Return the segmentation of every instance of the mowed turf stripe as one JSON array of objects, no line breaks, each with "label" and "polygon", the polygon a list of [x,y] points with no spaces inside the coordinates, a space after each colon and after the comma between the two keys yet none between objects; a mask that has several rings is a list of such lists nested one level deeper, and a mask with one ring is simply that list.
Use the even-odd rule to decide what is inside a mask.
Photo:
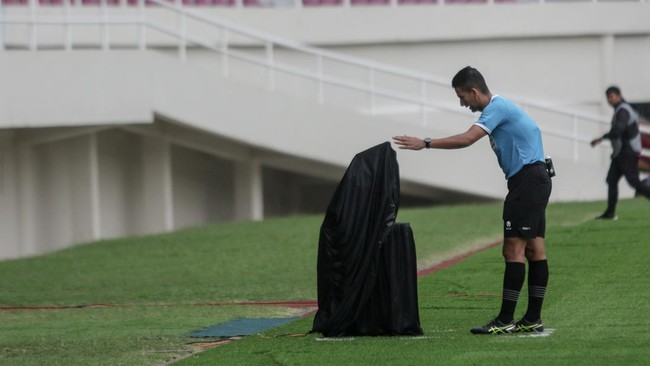
[{"label": "mowed turf stripe", "polygon": [[[294,308],[309,308],[318,306],[317,300],[298,300],[296,301],[253,301],[233,302],[210,302],[183,304],[111,304],[99,303],[68,305],[46,305],[24,306],[1,306],[0,311],[27,310],[52,310],[75,309],[93,308],[116,307],[135,307],[140,306],[144,307],[167,306],[222,306],[231,305],[254,306],[278,306]],[[417,276],[420,278],[451,266],[482,251],[498,246],[502,242],[499,240],[492,243],[484,245],[468,251],[429,267],[419,270]]]}]

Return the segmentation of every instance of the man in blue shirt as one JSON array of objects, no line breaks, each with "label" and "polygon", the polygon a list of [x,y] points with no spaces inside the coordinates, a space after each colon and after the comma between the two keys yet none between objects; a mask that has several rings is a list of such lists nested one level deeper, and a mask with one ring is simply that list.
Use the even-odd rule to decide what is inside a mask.
[{"label": "man in blue shirt", "polygon": [[[483,77],[478,70],[468,66],[458,72],[451,82],[462,107],[468,107],[472,112],[481,111],[479,119],[464,133],[438,139],[398,136],[393,137],[394,143],[401,149],[419,150],[424,149],[455,149],[468,147],[487,135],[507,180],[508,190],[503,209],[504,234],[503,253],[505,264],[501,310],[497,317],[484,326],[472,328],[472,334],[504,334],[518,332],[542,332],[544,328],[541,318],[541,310],[549,275],[545,247],[545,213],[552,187],[551,181],[545,165],[541,132],[535,121],[511,101],[491,93]],[[525,261],[528,260],[528,290],[529,298],[527,311],[519,321],[514,322],[514,314],[520,292],[526,276]]]}]

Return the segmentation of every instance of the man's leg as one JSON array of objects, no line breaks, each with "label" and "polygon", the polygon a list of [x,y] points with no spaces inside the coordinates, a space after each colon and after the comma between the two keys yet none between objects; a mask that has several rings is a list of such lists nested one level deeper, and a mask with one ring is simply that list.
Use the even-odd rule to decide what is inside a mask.
[{"label": "man's leg", "polygon": [[498,316],[485,326],[472,328],[471,333],[476,334],[497,334],[512,333],[517,327],[513,320],[520,292],[525,279],[525,265],[527,244],[531,237],[543,237],[545,229],[545,211],[552,187],[550,178],[542,165],[534,164],[525,168],[508,182],[509,192],[504,202],[503,216],[504,224],[504,241],[502,251],[505,262],[501,310]]},{"label": "man's leg", "polygon": [[505,267],[503,284],[502,301],[501,309],[497,318],[504,323],[509,323],[513,321],[515,311],[521,289],[525,279],[525,257],[526,239],[515,237],[504,238],[503,255],[505,259]]},{"label": "man's leg", "polygon": [[511,237],[505,237],[503,247],[503,254],[506,261],[503,284],[503,291],[501,311],[498,316],[485,326],[472,328],[470,333],[477,334],[501,334],[512,333],[515,329],[515,325],[513,322],[514,313],[520,292],[524,282],[525,276],[525,254],[526,240],[521,238]]},{"label": "man's leg", "polygon": [[650,200],[650,187],[642,183],[639,178],[638,162],[639,158],[633,155],[626,158],[621,167],[621,169],[629,185],[636,189],[637,192],[643,195]]},{"label": "man's leg", "polygon": [[608,203],[607,208],[603,215],[599,218],[614,218],[618,199],[618,183],[622,175],[622,173],[619,168],[617,162],[618,156],[612,160],[607,176],[606,181],[608,185]]},{"label": "man's leg", "polygon": [[528,274],[528,294],[529,298],[527,310],[523,318],[528,323],[541,323],[541,314],[542,306],[548,282],[549,275],[548,266],[545,250],[545,243],[544,238],[538,237],[527,240],[526,248],[526,256],[528,260],[529,267]]}]

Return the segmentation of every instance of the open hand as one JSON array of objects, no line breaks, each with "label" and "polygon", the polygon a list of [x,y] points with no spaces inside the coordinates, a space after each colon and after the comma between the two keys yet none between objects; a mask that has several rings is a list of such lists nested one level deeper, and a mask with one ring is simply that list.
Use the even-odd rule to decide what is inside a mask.
[{"label": "open hand", "polygon": [[401,149],[420,150],[425,148],[425,144],[424,140],[419,138],[410,136],[403,135],[401,136],[393,136],[393,142]]}]

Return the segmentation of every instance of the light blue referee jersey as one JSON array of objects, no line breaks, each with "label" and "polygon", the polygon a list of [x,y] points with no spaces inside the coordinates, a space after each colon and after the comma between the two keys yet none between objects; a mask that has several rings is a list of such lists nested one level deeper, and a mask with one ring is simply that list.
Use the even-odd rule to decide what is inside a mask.
[{"label": "light blue referee jersey", "polygon": [[490,139],[491,146],[497,156],[498,162],[507,180],[520,171],[525,165],[544,160],[544,156],[541,132],[535,121],[511,101],[494,94],[489,104],[484,109],[475,124],[487,132]]}]

